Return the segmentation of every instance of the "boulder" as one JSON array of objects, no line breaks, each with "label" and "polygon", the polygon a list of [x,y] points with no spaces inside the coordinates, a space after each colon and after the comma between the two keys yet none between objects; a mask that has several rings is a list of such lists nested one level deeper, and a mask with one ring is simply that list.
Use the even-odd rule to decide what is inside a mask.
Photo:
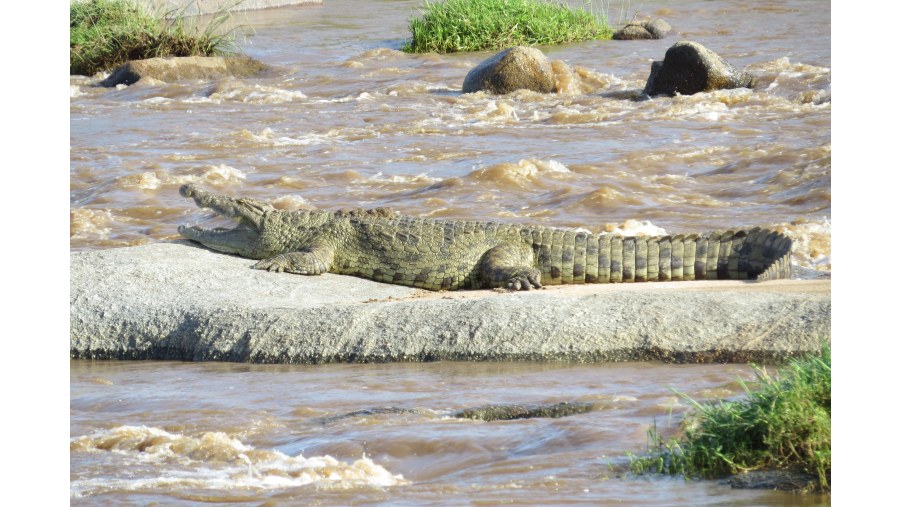
[{"label": "boulder", "polygon": [[661,39],[665,37],[671,29],[671,27],[668,23],[661,19],[655,19],[648,21],[644,22],[644,27],[653,35],[655,39]]},{"label": "boulder", "polygon": [[665,37],[671,29],[671,26],[662,19],[648,20],[631,22],[613,34],[612,38],[616,40],[660,39]]},{"label": "boulder", "polygon": [[469,71],[464,81],[462,93],[471,93],[483,90],[491,93],[504,94],[521,89],[526,89],[544,93],[556,92],[556,80],[550,61],[539,49],[521,46],[516,46],[507,49],[485,60]]},{"label": "boulder", "polygon": [[114,70],[106,79],[101,82],[101,86],[112,87],[122,84],[130,85],[144,78],[150,78],[165,82],[171,82],[180,80],[215,79],[226,77],[248,77],[259,73],[266,69],[260,61],[245,56],[227,57],[195,57],[176,57],[154,58],[130,61]]},{"label": "boulder", "polygon": [[643,92],[650,96],[682,94],[680,95],[690,95],[701,92],[742,87],[753,88],[754,78],[748,73],[736,70],[733,66],[716,54],[698,43],[689,41],[680,41],[668,49],[662,62],[654,61],[651,66],[651,72]]},{"label": "boulder", "polygon": [[217,253],[181,241],[70,254],[70,357],[89,359],[165,359],[270,363],[299,363],[470,360],[515,361],[525,360],[591,362],[662,360],[681,362],[772,362],[818,350],[831,336],[831,280],[778,280],[760,283],[737,280],[571,285],[524,292],[480,291],[434,292],[328,273],[318,276],[304,276],[250,269],[255,260]]}]

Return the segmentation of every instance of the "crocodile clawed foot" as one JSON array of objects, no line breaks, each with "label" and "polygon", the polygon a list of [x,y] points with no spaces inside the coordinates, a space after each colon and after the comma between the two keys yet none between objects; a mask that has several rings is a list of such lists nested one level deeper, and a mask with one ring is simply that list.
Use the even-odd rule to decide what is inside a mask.
[{"label": "crocodile clawed foot", "polygon": [[283,255],[279,255],[271,258],[261,260],[251,266],[254,269],[266,270],[272,272],[283,272],[287,266]]},{"label": "crocodile clawed foot", "polygon": [[258,261],[251,268],[281,273],[286,272],[304,275],[318,275],[328,272],[333,253],[331,250],[317,249],[319,250],[300,252],[289,252]]},{"label": "crocodile clawed foot", "polygon": [[515,291],[537,289],[544,288],[540,282],[541,275],[539,271],[532,269],[515,273],[508,279],[506,287],[508,290]]}]

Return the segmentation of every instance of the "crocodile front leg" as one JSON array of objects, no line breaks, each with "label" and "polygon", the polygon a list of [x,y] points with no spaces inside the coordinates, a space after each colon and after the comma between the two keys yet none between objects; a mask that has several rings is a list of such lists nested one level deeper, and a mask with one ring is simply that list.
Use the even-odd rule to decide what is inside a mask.
[{"label": "crocodile front leg", "polygon": [[512,290],[529,290],[533,288],[541,288],[541,272],[533,267],[534,263],[533,252],[531,248],[519,246],[509,243],[504,243],[494,247],[483,255],[480,273],[483,285],[492,288],[506,288]]},{"label": "crocodile front leg", "polygon": [[335,252],[332,246],[324,244],[316,244],[299,251],[281,254],[259,261],[251,267],[275,272],[286,272],[307,275],[318,275],[328,272],[331,268],[334,261]]}]

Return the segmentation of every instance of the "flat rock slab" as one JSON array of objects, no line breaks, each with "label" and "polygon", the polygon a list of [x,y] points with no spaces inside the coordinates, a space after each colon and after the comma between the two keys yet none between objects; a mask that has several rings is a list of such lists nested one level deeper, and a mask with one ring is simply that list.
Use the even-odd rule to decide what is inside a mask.
[{"label": "flat rock slab", "polygon": [[252,260],[217,253],[183,242],[177,242],[70,254],[70,354],[72,358],[213,360],[267,363],[364,362],[454,360],[556,360],[597,362],[658,359],[682,362],[766,362],[820,349],[821,342],[830,342],[831,312],[830,280],[791,280],[768,282],[715,281],[559,286],[537,291],[512,293],[486,290],[437,293],[332,274],[312,277],[254,270]]}]

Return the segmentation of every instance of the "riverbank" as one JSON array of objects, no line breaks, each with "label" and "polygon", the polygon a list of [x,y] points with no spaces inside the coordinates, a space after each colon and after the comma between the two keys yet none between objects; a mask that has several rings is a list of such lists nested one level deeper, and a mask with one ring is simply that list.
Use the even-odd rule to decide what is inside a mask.
[{"label": "riverbank", "polygon": [[821,341],[830,341],[831,309],[830,280],[788,280],[762,283],[727,281],[565,286],[524,293],[488,291],[430,292],[339,275],[308,277],[251,270],[254,261],[216,253],[184,243],[178,242],[71,254],[70,356],[74,358],[215,360],[262,363],[307,363],[463,360],[555,360],[585,362],[606,362],[656,359],[679,362],[770,362],[820,349]]}]

